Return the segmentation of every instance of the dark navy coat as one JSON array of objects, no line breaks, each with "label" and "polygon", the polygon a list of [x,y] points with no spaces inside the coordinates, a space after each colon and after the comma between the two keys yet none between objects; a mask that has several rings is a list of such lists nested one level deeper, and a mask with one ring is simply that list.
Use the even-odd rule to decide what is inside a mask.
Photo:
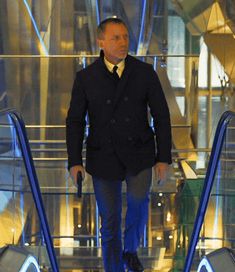
[{"label": "dark navy coat", "polygon": [[[123,179],[126,174],[136,174],[142,170],[151,167],[157,162],[164,162],[171,163],[171,129],[169,111],[161,85],[157,75],[152,66],[128,55],[125,61],[125,68],[122,75],[118,83],[113,77],[106,67],[102,56],[92,64],[77,73],[73,87],[71,100],[66,121],[66,136],[68,156],[68,166],[69,168],[75,165],[82,165],[82,150],[84,135],[84,130],[86,123],[86,115],[88,112],[89,126],[89,132],[86,142],[86,171],[90,174],[94,176],[110,180]],[[153,119],[154,131],[149,124],[149,111]]]}]

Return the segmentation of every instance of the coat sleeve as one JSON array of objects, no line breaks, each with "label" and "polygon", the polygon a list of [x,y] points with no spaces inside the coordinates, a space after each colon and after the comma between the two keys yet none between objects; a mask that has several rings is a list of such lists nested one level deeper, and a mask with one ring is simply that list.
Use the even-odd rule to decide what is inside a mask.
[{"label": "coat sleeve", "polygon": [[153,68],[152,69],[152,65],[148,74],[150,78],[148,92],[148,102],[150,110],[151,115],[153,119],[154,129],[156,137],[156,162],[166,162],[170,164],[172,163],[171,154],[172,141],[171,132],[171,126],[169,110],[164,93],[163,92],[161,84],[157,75]]},{"label": "coat sleeve", "polygon": [[87,102],[84,90],[82,84],[80,73],[78,71],[73,85],[71,99],[69,109],[67,114],[66,123],[66,141],[68,157],[68,170],[73,166],[78,165],[82,165],[82,153],[84,134],[86,123]]}]

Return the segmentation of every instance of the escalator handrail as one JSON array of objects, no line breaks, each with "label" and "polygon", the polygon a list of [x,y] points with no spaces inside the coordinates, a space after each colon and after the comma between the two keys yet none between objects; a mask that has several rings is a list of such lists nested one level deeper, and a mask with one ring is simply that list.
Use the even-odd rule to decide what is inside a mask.
[{"label": "escalator handrail", "polygon": [[206,174],[204,185],[200,200],[199,206],[192,234],[186,259],[184,268],[184,272],[189,272],[191,267],[194,255],[195,250],[198,240],[200,232],[204,219],[207,207],[215,176],[224,140],[225,133],[230,120],[235,116],[235,112],[227,111],[223,113],[217,126],[209,162]]},{"label": "escalator handrail", "polygon": [[35,169],[30,148],[28,140],[24,122],[22,118],[15,109],[6,109],[1,111],[0,112],[0,116],[8,115],[12,119],[13,123],[16,130],[24,161],[26,170],[34,200],[38,214],[41,225],[42,230],[49,258],[52,268],[53,272],[57,272],[59,271],[53,244],[46,215],[45,210],[43,204],[40,188]]}]

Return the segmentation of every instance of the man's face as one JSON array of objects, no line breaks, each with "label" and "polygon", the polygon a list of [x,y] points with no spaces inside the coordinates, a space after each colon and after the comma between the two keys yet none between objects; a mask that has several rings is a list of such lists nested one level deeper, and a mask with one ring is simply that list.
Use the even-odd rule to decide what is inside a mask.
[{"label": "man's face", "polygon": [[115,64],[119,63],[121,61],[126,58],[128,52],[129,42],[129,37],[128,32],[125,26],[121,24],[110,23],[106,25],[103,35],[102,39],[98,39],[98,43],[100,48],[102,49],[107,60],[112,63]]}]

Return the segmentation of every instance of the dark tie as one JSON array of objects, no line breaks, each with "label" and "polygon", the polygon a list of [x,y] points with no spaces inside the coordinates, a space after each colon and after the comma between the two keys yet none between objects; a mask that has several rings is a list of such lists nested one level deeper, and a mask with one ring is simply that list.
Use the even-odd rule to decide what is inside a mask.
[{"label": "dark tie", "polygon": [[113,68],[113,76],[116,81],[118,81],[120,79],[118,73],[117,72],[118,66],[115,65]]}]

